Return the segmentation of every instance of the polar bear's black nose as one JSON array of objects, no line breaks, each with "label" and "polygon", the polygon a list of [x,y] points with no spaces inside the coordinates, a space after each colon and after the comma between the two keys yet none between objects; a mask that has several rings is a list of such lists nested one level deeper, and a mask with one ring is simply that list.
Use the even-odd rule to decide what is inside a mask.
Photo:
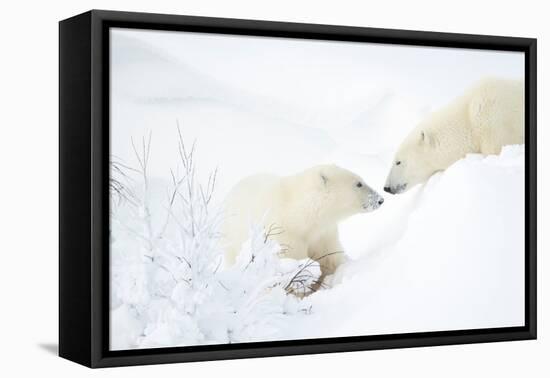
[{"label": "polar bear's black nose", "polygon": [[387,186],[383,188],[385,192],[392,193],[391,190],[392,189],[388,186]]},{"label": "polar bear's black nose", "polygon": [[382,205],[384,201],[384,200],[382,197],[378,202],[379,205]]}]

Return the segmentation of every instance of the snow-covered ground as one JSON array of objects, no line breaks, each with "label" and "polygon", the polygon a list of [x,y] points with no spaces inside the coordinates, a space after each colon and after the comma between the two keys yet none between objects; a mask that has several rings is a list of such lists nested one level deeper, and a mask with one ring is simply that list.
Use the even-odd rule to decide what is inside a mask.
[{"label": "snow-covered ground", "polygon": [[363,219],[355,218],[342,227],[344,244],[355,246],[350,251],[356,259],[339,271],[336,280],[342,282],[329,290],[316,293],[312,301],[315,311],[308,319],[290,325],[292,335],[311,337],[378,334],[511,326],[523,325],[524,301],[524,234],[522,229],[524,225],[524,146],[509,146],[498,156],[485,157],[472,155],[456,163],[443,173],[436,175],[423,187],[401,196],[388,198],[388,203],[378,213]]},{"label": "snow-covered ground", "polygon": [[[470,155],[430,179],[428,183],[399,196],[385,195],[386,203],[376,212],[358,215],[340,224],[341,240],[351,260],[333,276],[333,287],[317,292],[302,300],[284,294],[284,286],[303,262],[272,260],[273,245],[263,247],[260,236],[244,250],[266,252],[250,269],[245,258],[232,272],[218,268],[214,239],[178,236],[177,211],[164,233],[173,170],[181,175],[177,124],[187,148],[195,142],[193,160],[198,182],[207,183],[209,172],[219,169],[210,208],[217,208],[230,188],[243,177],[260,171],[284,175],[321,163],[334,163],[360,174],[370,186],[380,191],[397,145],[417,121],[485,76],[520,78],[523,72],[523,55],[513,53],[238,37],[120,30],[112,31],[111,144],[113,160],[135,168],[139,166],[131,139],[141,155],[143,138],[150,138],[147,191],[134,171],[128,186],[149,205],[138,204],[134,213],[127,204],[113,205],[111,260],[111,348],[116,349],[144,347],[377,334],[522,325],[524,321],[524,146],[509,146],[498,156]],[[211,258],[197,278],[204,286],[178,285],[190,271],[177,268],[187,257],[177,248],[198,251],[206,245]],[[149,250],[164,251],[152,266]],[[187,241],[200,240],[199,246]]]}]

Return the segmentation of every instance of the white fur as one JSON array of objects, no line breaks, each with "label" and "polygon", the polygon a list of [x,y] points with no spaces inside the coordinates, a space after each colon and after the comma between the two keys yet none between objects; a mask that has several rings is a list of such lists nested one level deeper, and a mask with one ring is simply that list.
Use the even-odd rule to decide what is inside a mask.
[{"label": "white fur", "polygon": [[402,143],[397,152],[385,185],[385,190],[392,193],[401,193],[420,183],[424,182],[434,173],[445,169],[469,153],[498,154],[504,145],[524,143],[524,81],[485,79],[443,108],[435,112],[417,126]]},{"label": "white fur", "polygon": [[297,259],[311,258],[316,259],[331,253],[319,260],[323,275],[331,274],[344,260],[338,234],[338,222],[356,213],[371,211],[378,208],[383,201],[382,197],[367,186],[361,178],[351,172],[333,165],[323,165],[313,167],[295,175],[282,177],[263,174],[254,175],[244,179],[235,186],[226,199],[225,208],[225,220],[223,229],[224,245],[226,252],[226,263],[230,265],[234,263],[244,241],[248,240],[250,224],[261,223],[269,234],[283,247],[282,256]]}]

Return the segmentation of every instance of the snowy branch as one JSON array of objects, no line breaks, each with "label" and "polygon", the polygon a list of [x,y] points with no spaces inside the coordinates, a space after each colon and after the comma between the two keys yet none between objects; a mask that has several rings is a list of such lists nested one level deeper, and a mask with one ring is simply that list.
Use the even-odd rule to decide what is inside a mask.
[{"label": "snowy branch", "polygon": [[279,258],[283,248],[272,238],[284,231],[273,224],[265,230],[257,224],[250,231],[250,239],[244,244],[237,263],[229,269],[222,269],[223,251],[220,245],[222,214],[221,209],[213,205],[213,201],[218,173],[217,168],[209,174],[204,187],[197,178],[196,142],[186,147],[180,125],[177,125],[178,168],[167,170],[167,185],[163,188],[165,203],[161,204],[152,201],[157,190],[149,177],[152,132],[138,144],[130,140],[138,169],[125,164],[118,164],[111,169],[124,183],[113,182],[113,193],[123,193],[125,199],[112,215],[112,228],[113,240],[111,247],[113,291],[112,295],[118,318],[123,319],[124,329],[130,324],[135,324],[131,347],[169,346],[219,342],[236,342],[274,339],[278,333],[276,323],[290,312],[285,303],[293,302],[296,313],[304,313],[307,304],[298,305],[296,293],[309,293],[320,273],[317,261],[299,261]]}]

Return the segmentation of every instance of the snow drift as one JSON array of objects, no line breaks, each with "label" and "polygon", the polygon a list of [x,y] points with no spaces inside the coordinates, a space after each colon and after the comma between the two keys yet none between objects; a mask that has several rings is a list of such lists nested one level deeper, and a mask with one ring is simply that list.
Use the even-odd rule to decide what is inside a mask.
[{"label": "snow drift", "polygon": [[470,155],[454,164],[447,170],[432,177],[427,184],[402,195],[387,198],[387,205],[369,217],[353,219],[342,227],[345,245],[355,245],[355,260],[340,269],[335,280],[341,282],[329,290],[316,293],[311,297],[313,311],[308,319],[291,324],[288,332],[295,337],[319,337],[433,331],[441,330],[516,326],[524,323],[524,198],[524,146],[508,146],[497,156]]}]

